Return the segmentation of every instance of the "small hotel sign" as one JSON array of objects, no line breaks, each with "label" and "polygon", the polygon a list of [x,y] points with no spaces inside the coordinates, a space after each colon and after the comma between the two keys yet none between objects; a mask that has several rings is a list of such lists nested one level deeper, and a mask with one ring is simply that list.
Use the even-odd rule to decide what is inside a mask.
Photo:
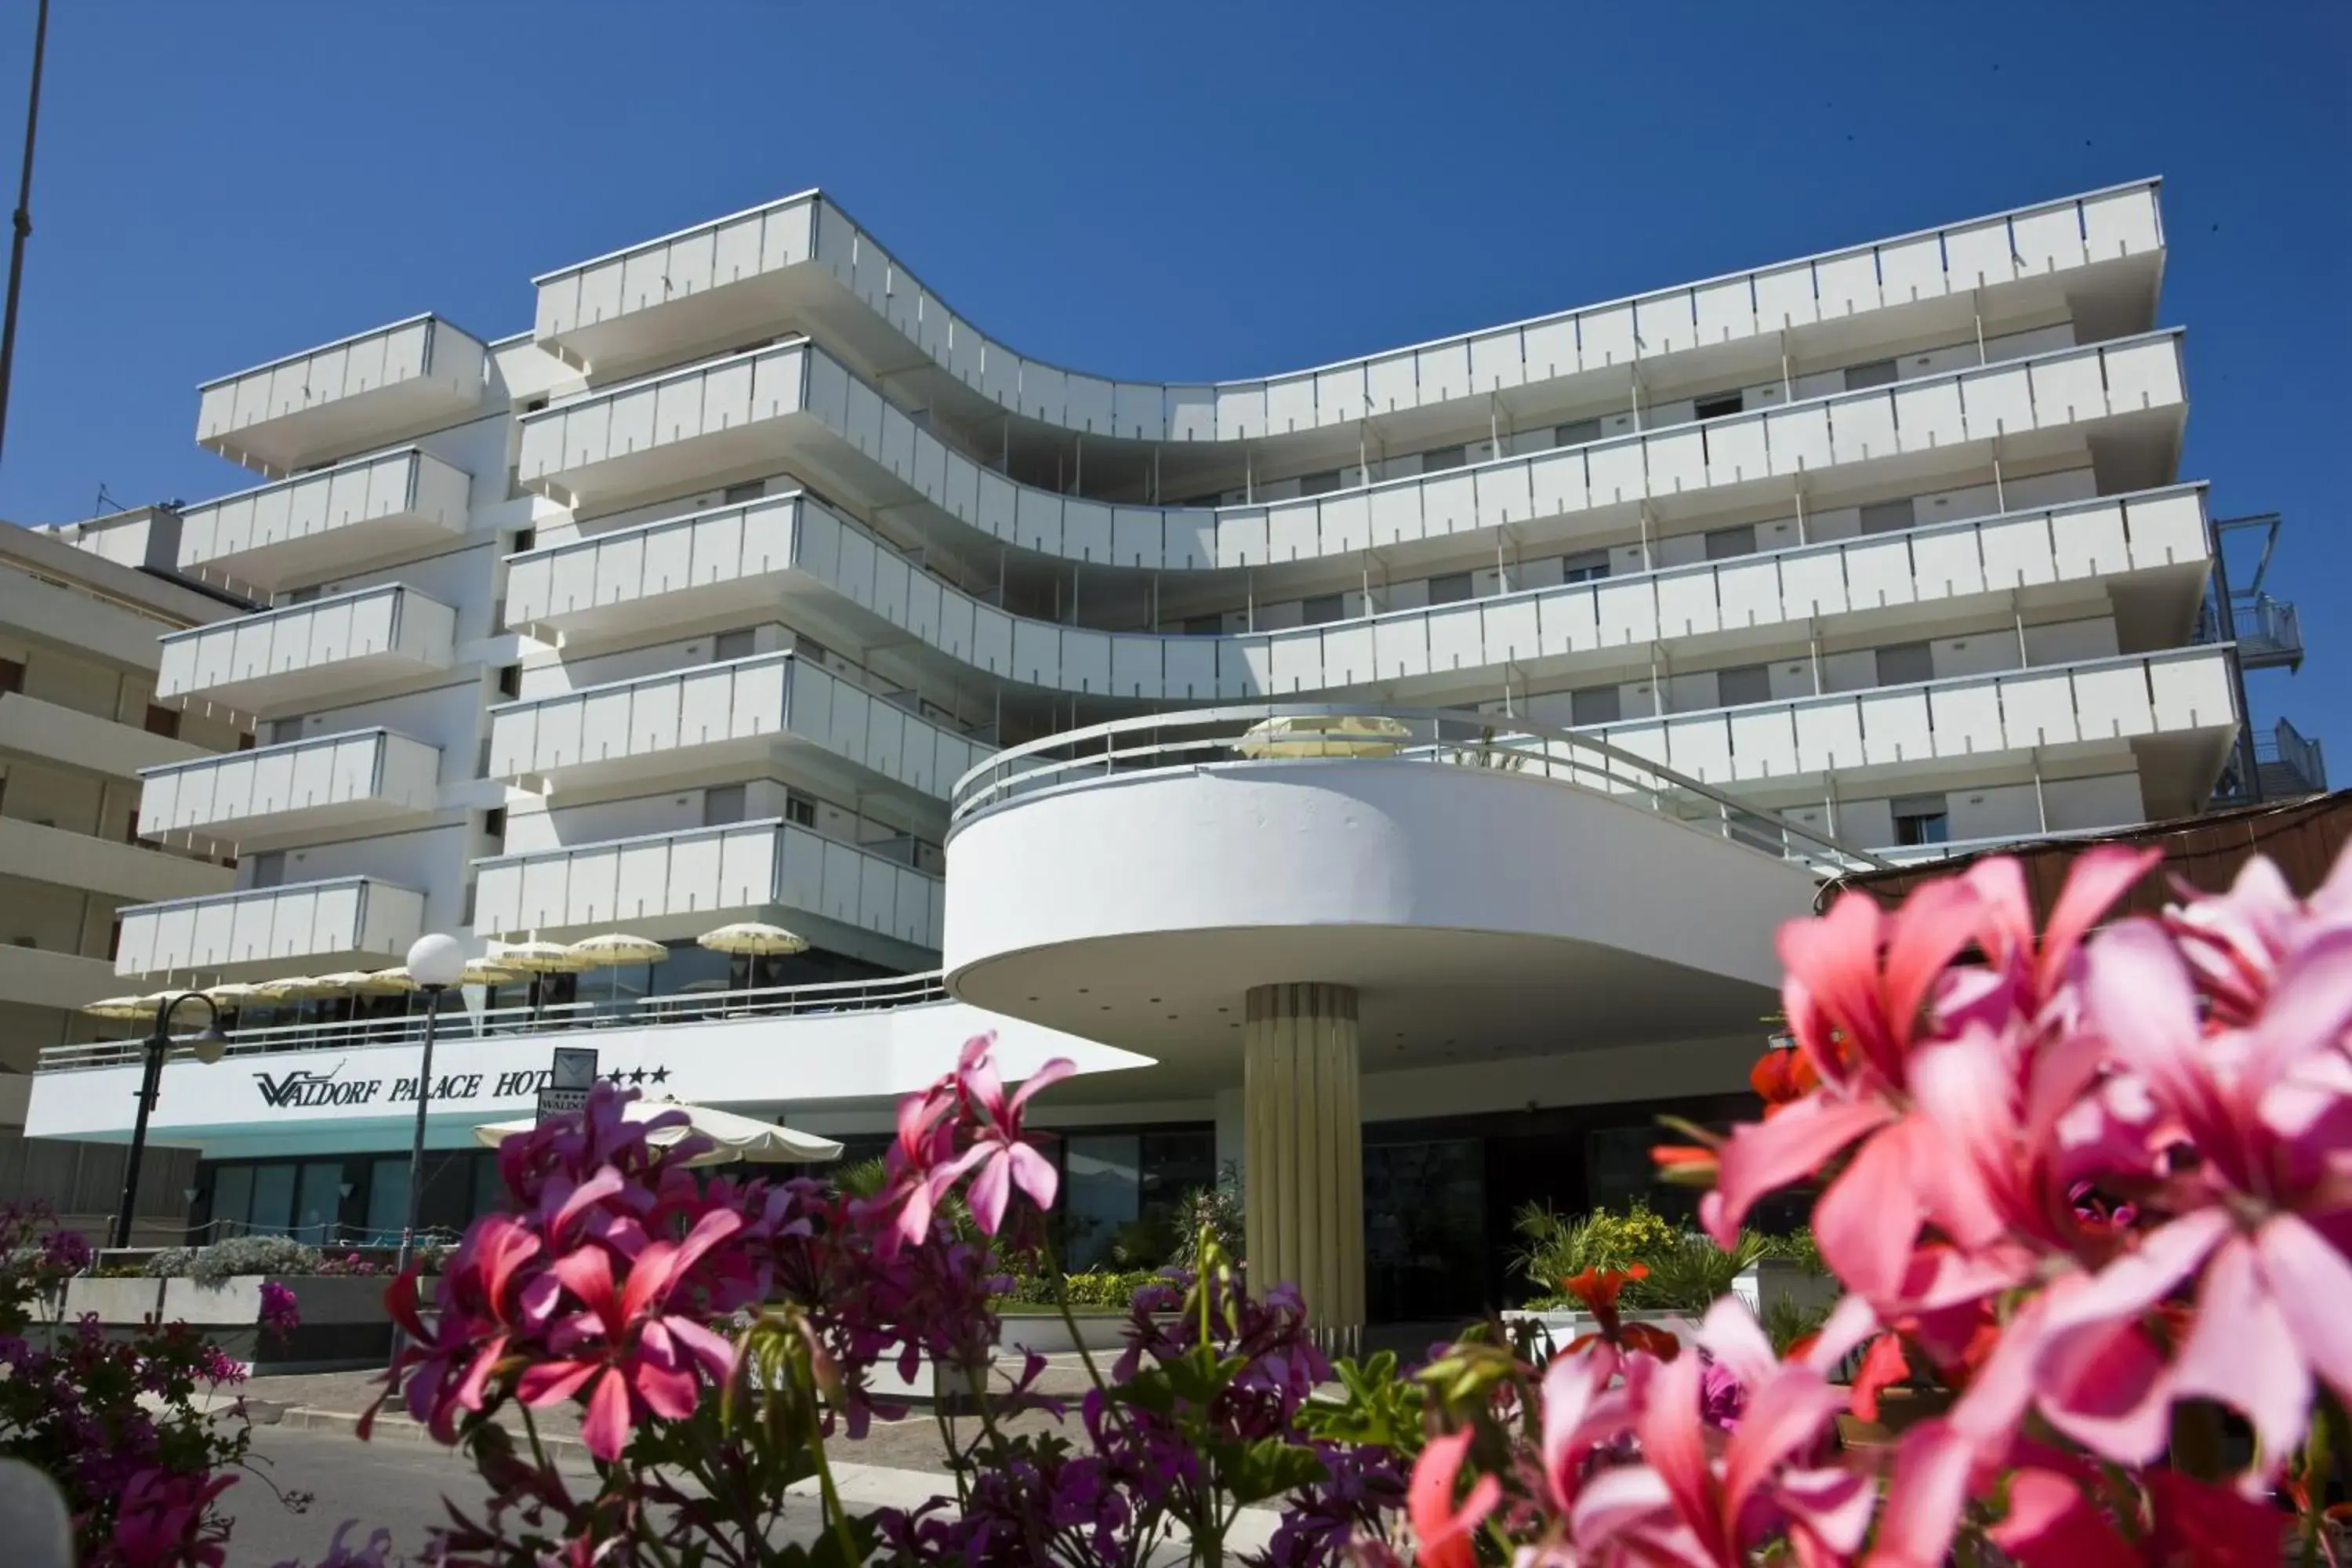
[{"label": "small hotel sign", "polygon": [[[295,1068],[280,1073],[251,1072],[263,1107],[278,1112],[327,1108],[413,1103],[417,1094],[417,1079],[413,1076],[388,1079],[343,1077],[348,1058],[325,1069]],[[566,1089],[559,1086],[561,1068],[522,1069],[496,1073],[457,1071],[436,1076],[431,1093],[432,1101],[503,1100],[551,1093],[572,1096],[584,1103],[584,1089]],[[593,1082],[594,1052],[589,1051],[587,1079]]]}]

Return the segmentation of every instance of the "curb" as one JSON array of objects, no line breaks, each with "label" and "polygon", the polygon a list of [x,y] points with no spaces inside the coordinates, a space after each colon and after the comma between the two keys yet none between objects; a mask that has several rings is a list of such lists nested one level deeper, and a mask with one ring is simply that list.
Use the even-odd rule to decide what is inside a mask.
[{"label": "curb", "polygon": [[[359,1414],[297,1405],[286,1407],[274,1424],[286,1428],[355,1435],[362,1418]],[[421,1447],[441,1447],[426,1426],[405,1416],[380,1414],[372,1429],[370,1441]],[[541,1434],[541,1445],[551,1459],[586,1462],[590,1457],[583,1440],[576,1436]],[[513,1433],[518,1447],[527,1446],[528,1438],[521,1433]]]}]

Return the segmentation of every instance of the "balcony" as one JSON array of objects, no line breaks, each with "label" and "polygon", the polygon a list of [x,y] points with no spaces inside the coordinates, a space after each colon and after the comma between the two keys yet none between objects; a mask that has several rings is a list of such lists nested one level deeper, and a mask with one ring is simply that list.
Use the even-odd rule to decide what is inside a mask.
[{"label": "balcony", "polygon": [[826,947],[886,963],[939,951],[941,880],[893,860],[776,819],[685,830],[478,860],[476,931],[488,936],[531,932],[553,938],[615,926],[656,939],[690,936],[734,920],[773,920]]},{"label": "balcony", "polygon": [[789,759],[802,770],[847,776],[853,790],[871,793],[878,784],[934,809],[956,779],[984,757],[986,750],[790,653],[775,653],[600,685],[496,707],[491,711],[489,773],[510,780],[536,777],[559,791],[758,759]]},{"label": "balcony", "polygon": [[[868,362],[919,379],[930,402],[977,420],[1011,413],[1068,431],[1159,442],[1259,441],[1307,431],[1351,432],[1361,419],[1428,409],[1580,375],[1621,384],[1628,362],[1715,356],[1750,363],[1853,338],[1847,318],[1885,310],[1968,322],[1967,302],[1989,292],[2056,289],[2130,331],[2149,320],[2163,244],[2155,184],[2142,182],[1599,305],[1263,379],[1191,384],[1120,381],[1066,369],[1016,353],[952,310],[877,241],[819,193],[806,192],[537,277],[536,341],[574,363],[626,369],[688,348],[821,326],[829,340],[854,345]],[[1441,212],[1416,221],[1452,224],[1475,246],[1475,218]]]},{"label": "balcony", "polygon": [[273,592],[284,583],[321,580],[391,553],[462,538],[467,527],[470,478],[460,469],[414,448],[362,458],[183,510],[178,566],[183,572]]},{"label": "balcony", "polygon": [[750,613],[798,595],[803,619],[841,623],[850,637],[891,642],[952,672],[977,671],[1058,692],[1170,701],[1228,700],[1388,684],[1399,696],[1458,692],[1471,673],[1512,663],[1552,675],[1622,661],[1624,647],[1666,637],[1753,641],[1757,629],[1779,624],[1799,638],[1807,621],[1830,616],[1894,624],[1921,606],[2017,591],[2042,604],[2103,594],[2122,576],[2154,625],[2191,616],[2208,557],[2201,489],[2176,487],[1294,629],[1218,637],[1103,632],[1013,616],[941,583],[812,497],[793,494],[616,531],[510,557],[509,620],[581,637],[638,635],[683,620]]},{"label": "balcony", "polygon": [[2328,786],[2322,746],[2317,740],[2304,736],[2291,722],[2282,717],[2268,730],[2257,730],[2253,738],[2253,752],[2260,783],[2259,795],[2263,800],[2286,800],[2326,792]]},{"label": "balcony", "polygon": [[454,609],[402,584],[390,583],[165,636],[157,690],[159,698],[198,696],[250,713],[431,673],[452,663],[456,621]]},{"label": "balcony", "polygon": [[235,879],[233,870],[214,862],[12,817],[0,817],[0,866],[11,877],[122,900],[152,900],[198,896],[225,891]]},{"label": "balcony", "polygon": [[205,384],[201,388],[197,444],[249,468],[278,478],[465,419],[481,405],[488,352],[483,342],[427,313]]},{"label": "balcony", "polygon": [[2291,671],[2300,669],[2305,651],[2295,604],[2258,592],[2231,595],[2229,616],[2242,665],[2248,669],[2284,668]]},{"label": "balcony", "polygon": [[2205,800],[2237,734],[2238,720],[2228,653],[2211,647],[2084,661],[1624,721],[1582,731],[1711,785],[1780,784],[1818,790],[1833,775],[1842,793],[1857,775],[1895,778],[1913,772],[1948,775],[1957,769],[2009,760],[2128,752],[2141,759],[2147,807],[2159,817],[2175,800],[2184,812]]},{"label": "balcony", "polygon": [[222,853],[233,853],[278,836],[373,824],[431,813],[436,803],[440,749],[381,728],[317,737],[153,769],[143,772],[139,823],[142,836],[160,839],[176,836]]},{"label": "balcony", "polygon": [[15,1005],[69,1011],[108,996],[121,994],[123,988],[112,964],[104,960],[72,953],[0,944],[0,994]]},{"label": "balcony", "polygon": [[136,781],[146,768],[200,759],[209,754],[193,744],[16,692],[0,694],[0,752],[117,780]]},{"label": "balcony", "polygon": [[299,960],[305,970],[322,970],[370,962],[384,966],[398,961],[423,931],[424,894],[369,877],[356,876],[136,906],[123,909],[114,973],[123,976],[206,971],[249,973],[242,966],[289,965]]}]

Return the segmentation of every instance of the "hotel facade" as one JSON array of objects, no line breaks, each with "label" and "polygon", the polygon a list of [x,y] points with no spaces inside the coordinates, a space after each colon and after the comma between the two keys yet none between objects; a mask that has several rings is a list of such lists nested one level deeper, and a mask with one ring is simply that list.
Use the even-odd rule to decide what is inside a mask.
[{"label": "hotel facade", "polygon": [[[2117,829],[2318,772],[2317,748],[2255,752],[2243,672],[2299,656],[2291,607],[2227,582],[2205,486],[2179,473],[2187,398],[2180,335],[2158,313],[2165,250],[2157,184],[2143,182],[1261,381],[1122,383],[1029,359],[965,318],[824,195],[797,195],[540,276],[530,329],[494,340],[419,315],[206,384],[195,433],[253,482],[176,513],[176,572],[254,608],[162,637],[155,701],[255,736],[252,749],[142,768],[141,834],[236,868],[234,887],[124,908],[114,967],[128,990],[270,981],[394,966],[420,933],[446,931],[477,948],[624,931],[666,945],[667,960],[465,991],[435,1062],[426,1218],[454,1226],[491,1198],[473,1126],[527,1110],[554,1045],[592,1045],[607,1077],[878,1147],[893,1098],[940,1072],[967,1034],[993,1027],[1010,1071],[1068,1054],[1083,1072],[1047,1098],[1075,1260],[1141,1258],[1181,1190],[1237,1176],[1258,1267],[1302,1281],[1331,1326],[1472,1310],[1503,1291],[1508,1212],[1530,1198],[1573,1208],[1643,1194],[1655,1116],[1735,1117],[1778,983],[1772,933],[1842,871],[1981,842]],[[342,1237],[397,1228],[418,1047],[409,997],[298,989],[237,1012],[226,1060],[167,1068],[152,1136],[201,1152],[191,1225]],[[132,1110],[136,1047],[75,1041],[45,1051],[29,1112],[35,1135],[120,1140]],[[728,959],[695,938],[740,920],[783,925],[811,943],[793,957]]]}]

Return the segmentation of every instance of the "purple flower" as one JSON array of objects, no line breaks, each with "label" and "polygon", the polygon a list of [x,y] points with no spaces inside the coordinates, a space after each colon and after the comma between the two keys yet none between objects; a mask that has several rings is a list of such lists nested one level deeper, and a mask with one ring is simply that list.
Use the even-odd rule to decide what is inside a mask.
[{"label": "purple flower", "polygon": [[289,1336],[299,1324],[299,1310],[294,1292],[287,1286],[276,1280],[265,1280],[260,1287],[259,1321],[261,1327],[280,1337]]}]

